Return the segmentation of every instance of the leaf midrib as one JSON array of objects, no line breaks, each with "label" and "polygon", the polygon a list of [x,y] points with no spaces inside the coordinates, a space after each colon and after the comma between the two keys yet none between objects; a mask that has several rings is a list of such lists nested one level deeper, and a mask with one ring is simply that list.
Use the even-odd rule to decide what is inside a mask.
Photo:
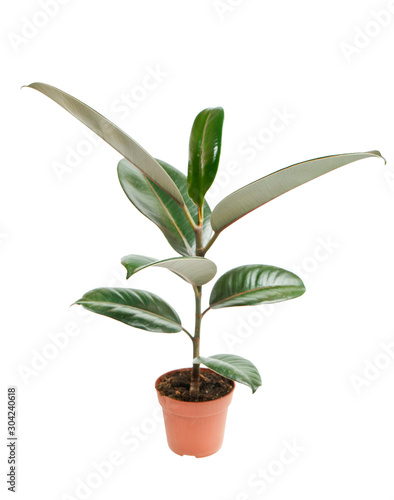
[{"label": "leaf midrib", "polygon": [[259,287],[240,292],[230,296],[226,298],[211,304],[211,308],[212,307],[217,304],[219,304],[226,301],[238,296],[244,295],[250,292],[252,292],[267,289],[272,289],[285,288],[283,287],[290,288],[299,288],[299,286],[295,285],[287,285],[283,286],[271,286]]},{"label": "leaf midrib", "polygon": [[90,305],[88,304],[95,305],[93,304],[100,305],[105,305],[109,307],[124,307],[137,310],[138,311],[142,311],[156,317],[161,318],[172,324],[177,325],[181,327],[181,324],[169,319],[166,317],[156,313],[151,312],[151,311],[136,307],[137,306],[131,306],[127,304],[121,304],[109,302],[105,302],[101,301],[100,302],[91,300],[89,301],[84,300],[83,302],[81,301],[77,301],[76,304],[83,305]]},{"label": "leaf midrib", "polygon": [[243,378],[247,378],[249,382],[253,385],[253,380],[250,374],[244,372],[248,369],[246,367],[243,371],[243,369],[233,364],[233,365],[226,361],[220,360],[222,359],[212,358],[213,359],[220,362],[232,371],[236,371],[238,376],[242,377]]},{"label": "leaf midrib", "polygon": [[[222,201],[223,201],[235,194],[248,188],[255,184],[259,183],[261,181],[270,179],[274,175],[296,167],[302,164],[306,164],[317,160],[321,160],[337,156],[342,156],[342,155],[330,155],[321,157],[308,160],[291,165],[271,173],[246,185],[242,187],[225,197]],[[277,198],[298,187],[311,181],[317,179],[313,178],[309,180],[288,190],[283,193],[272,198],[257,207],[251,209],[246,212],[238,217],[234,219],[217,231],[214,231],[219,233],[225,229],[238,220],[264,205],[270,201]],[[354,162],[350,161],[349,162],[339,166],[334,169],[324,173],[318,176],[317,178],[322,176],[344,166],[348,165]],[[370,153],[371,157],[377,156],[370,152],[364,153],[345,153],[343,156],[353,156],[359,154],[366,154]],[[357,161],[368,158],[368,156],[363,157],[353,161]]]},{"label": "leaf midrib", "polygon": [[194,285],[196,284],[187,276],[181,272],[170,268],[171,267],[162,266],[158,265],[159,263],[168,261],[177,260],[175,259],[166,259],[162,261],[159,261],[141,266],[135,269],[131,275],[128,277],[130,277],[135,274],[141,270],[146,268],[149,267],[160,267],[168,270],[183,278],[191,284]]},{"label": "leaf midrib", "polygon": [[203,128],[202,137],[200,146],[199,163],[198,177],[199,179],[199,189],[200,193],[202,189],[203,180],[202,182],[203,175],[203,171],[202,167],[203,161],[203,146],[205,139],[206,132],[210,115],[212,111],[209,111]]},{"label": "leaf midrib", "polygon": [[148,179],[148,184],[153,193],[156,197],[157,199],[164,209],[175,228],[178,232],[184,244],[186,249],[189,253],[189,255],[192,255],[192,249],[189,244],[186,238],[178,226],[171,214],[162,200],[151,184],[152,180]]}]

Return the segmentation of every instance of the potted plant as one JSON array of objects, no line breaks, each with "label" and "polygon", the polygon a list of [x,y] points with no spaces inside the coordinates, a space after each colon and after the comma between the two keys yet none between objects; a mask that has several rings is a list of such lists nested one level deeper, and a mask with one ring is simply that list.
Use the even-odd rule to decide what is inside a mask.
[{"label": "potted plant", "polygon": [[51,98],[101,137],[124,157],[118,164],[119,181],[126,195],[136,208],[159,227],[174,250],[181,255],[163,260],[133,254],[125,256],[121,261],[127,271],[127,279],[143,269],[153,266],[166,268],[191,284],[195,297],[195,317],[193,334],[186,330],[174,308],[156,294],[143,290],[128,288],[97,288],[86,293],[76,303],[89,310],[143,330],[168,333],[184,332],[192,342],[192,367],[171,371],[159,377],[156,382],[158,397],[163,409],[169,446],[175,453],[201,457],[213,454],[221,448],[228,405],[232,398],[235,382],[248,385],[254,393],[261,384],[260,374],[253,363],[239,356],[227,354],[220,354],[204,357],[200,355],[201,322],[207,312],[220,308],[278,302],[295,298],[303,294],[305,290],[303,282],[295,274],[280,268],[264,264],[245,265],[229,270],[218,279],[212,288],[207,309],[202,309],[202,287],[216,275],[216,265],[205,256],[223,230],[250,212],[286,192],[326,173],[363,158],[382,157],[378,151],[333,155],[302,162],[272,173],[236,191],[225,198],[212,211],[204,198],[215,178],[219,163],[224,112],[222,108],[208,108],[198,114],[192,126],[189,147],[189,160],[187,176],[165,162],[153,158],[131,138],[107,119],[80,101],[58,89],[43,83],[34,83],[28,86]]}]

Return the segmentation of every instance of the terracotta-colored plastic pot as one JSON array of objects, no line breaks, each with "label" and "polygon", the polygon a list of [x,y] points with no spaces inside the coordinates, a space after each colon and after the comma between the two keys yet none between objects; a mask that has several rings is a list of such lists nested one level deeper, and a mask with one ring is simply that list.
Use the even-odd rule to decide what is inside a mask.
[{"label": "terracotta-colored plastic pot", "polygon": [[[160,405],[162,406],[166,431],[168,444],[171,450],[179,455],[191,455],[199,458],[208,456],[214,454],[221,448],[223,440],[228,407],[231,402],[235,385],[233,381],[233,388],[230,393],[225,396],[215,400],[203,402],[189,402],[179,401],[162,395],[157,391]],[[156,389],[163,376],[180,371],[191,371],[191,368],[170,371],[158,378],[155,384]],[[210,371],[209,369],[201,368],[201,371]]]}]

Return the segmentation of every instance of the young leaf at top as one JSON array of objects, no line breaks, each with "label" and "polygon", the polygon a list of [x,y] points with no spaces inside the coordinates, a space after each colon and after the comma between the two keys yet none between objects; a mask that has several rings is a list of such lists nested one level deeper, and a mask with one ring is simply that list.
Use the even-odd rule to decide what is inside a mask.
[{"label": "young leaf at top", "polygon": [[[122,188],[129,199],[139,211],[159,227],[172,247],[180,254],[186,256],[195,256],[196,246],[195,233],[182,208],[163,190],[149,179],[128,160],[124,159],[118,163],[118,175]],[[198,209],[187,194],[187,185],[186,176],[175,168],[160,160],[156,160],[178,187],[189,211],[196,224],[198,223]],[[205,201],[204,211],[203,244],[206,245],[212,234],[210,223],[210,208]]]},{"label": "young leaf at top", "polygon": [[253,393],[262,385],[261,377],[255,365],[243,357],[227,354],[220,354],[209,357],[198,357],[193,360],[193,363],[201,363],[217,373],[230,379],[248,386],[251,388]]},{"label": "young leaf at top", "polygon": [[81,305],[87,310],[115,319],[133,327],[153,332],[174,333],[181,331],[182,328],[179,316],[171,306],[157,295],[143,290],[119,288],[96,288],[84,294],[82,298],[75,302],[75,304]]},{"label": "young leaf at top", "polygon": [[227,272],[218,279],[212,290],[210,298],[210,307],[214,309],[237,306],[255,305],[262,303],[271,303],[283,301],[295,298],[302,295],[305,291],[305,287],[301,279],[294,274],[278,267],[263,265],[245,265],[233,269]]},{"label": "young leaf at top", "polygon": [[189,158],[187,183],[189,196],[195,202],[198,207],[202,207],[205,194],[212,184],[216,175],[218,168],[220,156],[222,131],[224,116],[223,108],[219,107],[217,108],[208,108],[202,111],[197,115],[192,128],[189,145]]},{"label": "young leaf at top", "polygon": [[32,88],[44,94],[62,107],[89,128],[132,163],[164,191],[181,206],[184,206],[184,201],[179,190],[174,182],[153,157],[146,152],[142,147],[123,131],[103,116],[82,102],[70,95],[54,87],[47,84],[37,82],[26,86]]},{"label": "young leaf at top", "polygon": [[157,267],[167,268],[193,285],[197,286],[201,286],[207,283],[215,276],[217,269],[215,264],[208,259],[200,257],[179,257],[162,260],[153,259],[144,256],[131,254],[122,258],[121,262],[127,270],[127,278],[141,270],[152,266]]},{"label": "young leaf at top", "polygon": [[347,164],[366,158],[383,158],[377,150],[364,153],[353,153],[328,156],[301,162],[277,171],[247,185],[224,198],[213,210],[211,216],[211,224],[214,231],[218,233],[245,215],[268,202],[298,186]]}]

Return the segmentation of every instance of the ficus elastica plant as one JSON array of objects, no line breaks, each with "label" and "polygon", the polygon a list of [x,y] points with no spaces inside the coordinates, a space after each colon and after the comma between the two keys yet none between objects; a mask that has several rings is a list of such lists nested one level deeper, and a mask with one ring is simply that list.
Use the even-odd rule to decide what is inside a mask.
[{"label": "ficus elastica plant", "polygon": [[204,197],[213,183],[219,166],[224,112],[221,107],[205,109],[198,114],[191,129],[187,175],[165,162],[154,158],[122,130],[90,107],[55,87],[41,83],[34,83],[28,86],[47,96],[87,126],[123,156],[117,167],[118,177],[124,192],[132,204],[162,231],[169,244],[178,255],[162,260],[135,254],[126,255],[121,261],[127,272],[126,277],[130,280],[138,272],[151,267],[165,268],[189,283],[193,290],[195,299],[194,331],[190,332],[183,325],[177,312],[164,299],[149,291],[131,288],[97,288],[87,292],[76,303],[88,310],[114,319],[136,328],[149,331],[168,333],[184,332],[190,339],[192,346],[191,396],[198,397],[201,363],[222,376],[249,386],[254,393],[261,384],[261,377],[254,364],[240,356],[229,354],[218,354],[206,357],[200,354],[201,325],[206,314],[221,308],[279,302],[299,297],[306,291],[301,279],[293,273],[278,267],[258,263],[239,266],[224,273],[213,285],[207,307],[202,307],[203,286],[215,278],[217,266],[205,256],[221,233],[228,227],[254,210],[294,188],[345,165],[367,158],[383,158],[378,151],[340,154],[313,159],[292,165],[265,176],[226,196],[212,211]]}]

